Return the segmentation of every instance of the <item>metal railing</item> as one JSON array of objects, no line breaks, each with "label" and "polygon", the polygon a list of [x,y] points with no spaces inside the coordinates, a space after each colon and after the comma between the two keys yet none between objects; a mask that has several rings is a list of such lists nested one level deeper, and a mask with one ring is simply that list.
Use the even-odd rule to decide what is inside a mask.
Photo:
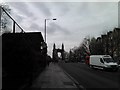
[{"label": "metal railing", "polygon": [[[12,23],[12,33],[16,33],[16,26],[22,31],[19,33],[25,33],[25,32],[22,28],[12,17],[4,8],[0,6],[1,12],[1,14],[4,12],[12,21],[13,25]],[[1,16],[0,14],[0,19],[2,16],[2,14]],[[1,22],[2,22],[2,21],[1,20]]]}]

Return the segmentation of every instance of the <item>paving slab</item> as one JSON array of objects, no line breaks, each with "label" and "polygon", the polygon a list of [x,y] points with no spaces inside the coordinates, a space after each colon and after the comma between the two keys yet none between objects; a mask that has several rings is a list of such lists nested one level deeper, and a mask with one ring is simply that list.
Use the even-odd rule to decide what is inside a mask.
[{"label": "paving slab", "polygon": [[40,88],[42,89],[43,88],[69,88],[78,89],[74,82],[67,76],[59,66],[58,64],[50,63],[50,65],[46,67],[46,68],[38,77],[33,83],[31,87],[32,88],[38,88],[36,89]]}]

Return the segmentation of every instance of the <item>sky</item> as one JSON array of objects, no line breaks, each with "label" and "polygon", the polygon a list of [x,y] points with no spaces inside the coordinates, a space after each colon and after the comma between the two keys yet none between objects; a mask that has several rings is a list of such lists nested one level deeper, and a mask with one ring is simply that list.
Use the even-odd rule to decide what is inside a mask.
[{"label": "sky", "polygon": [[[29,32],[33,31],[37,32],[41,32],[44,38],[44,29],[45,19],[50,19],[48,20],[47,21],[47,34],[48,54],[51,55],[52,55],[53,45],[55,43],[57,48],[61,48],[62,44],[63,43],[65,47],[65,51],[67,51],[67,52],[72,48],[80,45],[85,37],[98,37],[102,34],[106,33],[107,31],[111,31],[116,27],[118,27],[118,2],[100,2],[96,1],[98,2],[69,2],[70,1],[64,2],[57,2],[53,1],[49,2],[13,2],[5,2],[11,9],[11,14],[12,16],[19,24],[24,30],[25,32]],[[54,21],[51,19],[55,18],[58,19]]]}]

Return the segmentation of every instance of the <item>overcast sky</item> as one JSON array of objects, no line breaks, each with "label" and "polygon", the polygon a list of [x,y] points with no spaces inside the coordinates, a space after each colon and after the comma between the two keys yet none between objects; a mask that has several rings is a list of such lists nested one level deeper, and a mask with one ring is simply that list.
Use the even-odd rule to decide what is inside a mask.
[{"label": "overcast sky", "polygon": [[[26,32],[31,31],[42,32],[42,33],[44,37],[44,19],[51,19],[51,20],[48,20],[47,21],[47,36],[48,50],[48,54],[51,55],[52,55],[53,44],[56,43],[57,48],[61,48],[61,44],[64,43],[65,47],[65,50],[68,51],[75,46],[79,46],[80,44],[86,36],[94,37],[98,37],[102,34],[108,31],[112,31],[114,27],[118,27],[118,3],[116,2],[7,2],[7,3],[10,7],[12,9],[11,13],[12,15],[15,19]],[[58,19],[55,21],[52,20],[54,17]]]}]

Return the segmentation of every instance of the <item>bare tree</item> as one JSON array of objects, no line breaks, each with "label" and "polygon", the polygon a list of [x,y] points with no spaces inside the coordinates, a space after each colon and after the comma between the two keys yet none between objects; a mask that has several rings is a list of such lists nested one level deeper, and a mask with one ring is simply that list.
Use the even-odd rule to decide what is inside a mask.
[{"label": "bare tree", "polygon": [[9,29],[10,25],[10,19],[3,10],[3,9],[9,13],[10,15],[11,10],[8,5],[0,5],[1,13],[0,17],[1,19],[0,27],[1,29],[1,34],[5,32],[10,32],[10,27]]}]

